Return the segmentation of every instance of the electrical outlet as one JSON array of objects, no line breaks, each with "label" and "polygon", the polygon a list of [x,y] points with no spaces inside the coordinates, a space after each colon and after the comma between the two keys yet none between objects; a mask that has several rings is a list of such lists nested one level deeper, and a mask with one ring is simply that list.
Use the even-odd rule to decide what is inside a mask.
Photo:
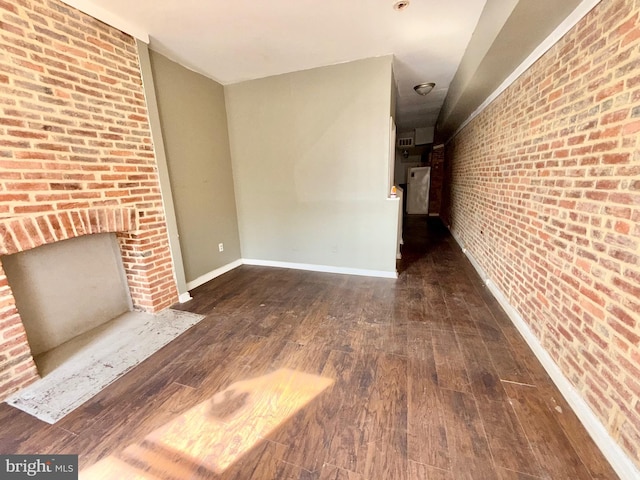
[{"label": "electrical outlet", "polygon": [[219,243],[218,246],[219,252],[223,252],[224,250],[224,245],[223,243]]}]

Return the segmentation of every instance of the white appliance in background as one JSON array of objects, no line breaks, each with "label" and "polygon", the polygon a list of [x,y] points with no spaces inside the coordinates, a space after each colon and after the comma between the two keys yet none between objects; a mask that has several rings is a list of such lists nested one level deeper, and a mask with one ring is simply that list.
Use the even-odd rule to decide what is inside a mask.
[{"label": "white appliance in background", "polygon": [[428,214],[429,204],[430,174],[431,167],[414,167],[409,169],[407,181],[407,214]]}]

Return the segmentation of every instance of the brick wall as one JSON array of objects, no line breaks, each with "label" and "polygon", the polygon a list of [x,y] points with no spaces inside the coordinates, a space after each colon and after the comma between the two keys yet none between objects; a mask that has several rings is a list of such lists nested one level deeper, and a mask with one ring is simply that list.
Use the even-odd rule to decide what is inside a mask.
[{"label": "brick wall", "polygon": [[429,208],[429,214],[439,214],[441,210],[444,176],[444,148],[439,147],[434,149],[431,153],[431,159],[430,164],[431,168],[430,181]]},{"label": "brick wall", "polygon": [[[135,42],[132,38],[56,0],[0,0],[0,255],[22,251],[46,243],[84,234],[110,231],[117,232],[127,276],[135,307],[147,311],[158,311],[174,303],[177,298],[157,171],[151,140]],[[4,272],[0,269],[0,398],[33,380],[37,376],[19,316]]]},{"label": "brick wall", "polygon": [[445,216],[456,234],[528,324],[539,340],[627,454],[640,466],[640,34],[640,0],[604,0],[448,144],[446,149],[450,196]]}]

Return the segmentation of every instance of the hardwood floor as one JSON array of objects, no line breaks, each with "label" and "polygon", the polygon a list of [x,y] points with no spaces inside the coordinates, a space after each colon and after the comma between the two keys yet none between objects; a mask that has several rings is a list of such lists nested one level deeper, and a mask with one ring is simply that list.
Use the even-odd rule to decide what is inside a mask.
[{"label": "hardwood floor", "polygon": [[247,266],[242,266],[193,291],[194,300],[177,308],[207,315],[204,320],[55,425],[47,425],[3,403],[0,407],[0,453],[78,453],[82,478],[203,479],[397,480],[526,479],[612,479],[616,476],[502,310],[483,285],[448,233],[438,222],[419,217],[407,221],[406,243],[398,281]]}]

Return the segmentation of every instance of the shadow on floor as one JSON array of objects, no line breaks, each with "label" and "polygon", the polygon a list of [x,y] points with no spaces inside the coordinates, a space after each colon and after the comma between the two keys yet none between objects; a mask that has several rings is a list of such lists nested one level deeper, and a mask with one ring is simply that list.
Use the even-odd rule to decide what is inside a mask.
[{"label": "shadow on floor", "polygon": [[439,217],[430,217],[426,215],[405,215],[403,219],[403,244],[401,247],[402,259],[397,261],[397,268],[398,274],[401,274],[432,250],[446,241],[451,238],[449,231]]}]

